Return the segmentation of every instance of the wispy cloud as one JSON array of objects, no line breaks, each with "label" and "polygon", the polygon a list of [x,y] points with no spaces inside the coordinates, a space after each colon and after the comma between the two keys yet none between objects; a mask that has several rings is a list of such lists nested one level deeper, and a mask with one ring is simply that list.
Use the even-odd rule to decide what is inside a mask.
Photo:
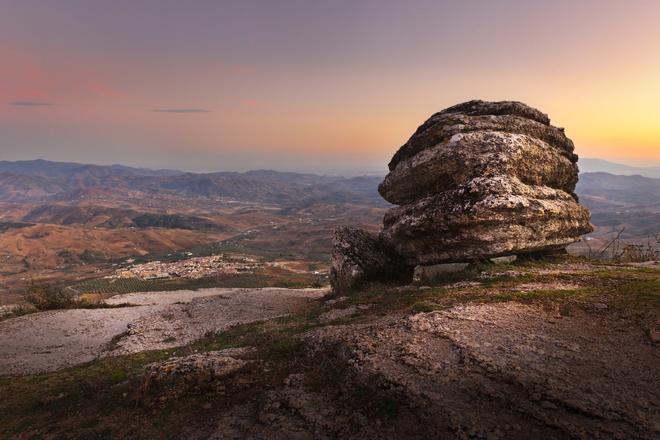
[{"label": "wispy cloud", "polygon": [[199,108],[168,108],[166,109],[155,109],[151,110],[152,112],[171,113],[208,113],[211,111],[210,110]]},{"label": "wispy cloud", "polygon": [[12,101],[8,103],[8,105],[13,106],[31,107],[44,106],[52,106],[55,104],[54,103],[38,101]]}]

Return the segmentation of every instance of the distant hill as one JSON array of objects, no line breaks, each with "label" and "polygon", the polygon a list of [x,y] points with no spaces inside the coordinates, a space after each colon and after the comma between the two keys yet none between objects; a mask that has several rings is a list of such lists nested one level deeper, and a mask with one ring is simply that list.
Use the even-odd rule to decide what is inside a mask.
[{"label": "distant hill", "polygon": [[112,208],[92,206],[42,205],[33,209],[23,217],[23,221],[34,223],[39,223],[65,225],[85,225],[112,229],[122,227],[145,228],[185,229],[190,230],[226,230],[225,226],[216,223],[209,219],[197,216],[181,214],[144,213],[129,209]]},{"label": "distant hill", "polygon": [[7,172],[0,172],[0,201],[17,201],[45,199],[55,194],[64,190],[64,188],[60,183],[48,178],[35,175],[25,174],[19,174]]},{"label": "distant hill", "polygon": [[597,173],[585,173],[581,174],[576,190],[581,199],[590,209],[595,210],[653,206],[660,206],[660,179],[647,178],[637,175],[629,176],[615,175],[602,172]]},{"label": "distant hill", "polygon": [[593,224],[600,228],[601,232],[625,230],[622,239],[643,239],[660,232],[660,179],[653,179],[637,175],[625,176],[599,172],[581,174],[576,191],[580,197],[580,201],[591,210]]},{"label": "distant hill", "polygon": [[111,165],[107,166],[62,162],[56,162],[38,159],[39,160],[15,161],[0,161],[0,173],[7,173],[21,175],[37,176],[50,178],[79,179],[89,177],[124,176],[170,176],[182,174],[184,172],[173,170],[154,170],[143,168],[136,168],[120,165]]},{"label": "distant hill", "polygon": [[580,171],[584,173],[589,173],[602,172],[619,175],[638,175],[653,178],[660,178],[660,167],[636,167],[615,163],[600,159],[590,158],[580,158],[579,163]]},{"label": "distant hill", "polygon": [[0,201],[25,203],[78,202],[91,198],[121,200],[125,198],[150,198],[156,195],[186,198],[220,198],[241,201],[279,204],[286,207],[319,203],[348,203],[386,205],[376,190],[381,177],[364,177],[350,178],[302,173],[293,173],[262,170],[245,172],[187,173],[169,170],[153,170],[132,168],[119,165],[102,166],[34,160],[36,161],[0,162]]}]

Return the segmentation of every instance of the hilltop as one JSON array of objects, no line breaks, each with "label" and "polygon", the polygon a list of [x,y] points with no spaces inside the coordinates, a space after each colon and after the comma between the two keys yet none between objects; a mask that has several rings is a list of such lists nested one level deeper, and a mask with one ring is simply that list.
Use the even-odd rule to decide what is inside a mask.
[{"label": "hilltop", "polygon": [[[436,279],[432,284],[403,287],[379,285],[348,297],[315,299],[288,316],[262,322],[241,324],[180,347],[110,357],[34,377],[0,376],[0,389],[5,397],[0,404],[0,433],[4,436],[71,437],[284,438],[422,438],[435,437],[480,438],[624,438],[651,439],[657,434],[658,342],[660,271],[657,265],[613,265],[570,259],[531,263],[500,264],[483,268],[483,272],[458,279]],[[178,306],[194,315],[200,307],[185,301]],[[125,346],[119,337],[108,349]],[[185,319],[186,313],[176,313],[168,319]],[[140,336],[131,332],[126,342]]]},{"label": "hilltop", "polygon": [[580,167],[582,172],[589,173],[604,172],[609,174],[624,175],[632,176],[637,175],[652,178],[660,178],[660,167],[657,166],[653,167],[636,167],[612,162],[600,159],[592,158],[580,158]]}]

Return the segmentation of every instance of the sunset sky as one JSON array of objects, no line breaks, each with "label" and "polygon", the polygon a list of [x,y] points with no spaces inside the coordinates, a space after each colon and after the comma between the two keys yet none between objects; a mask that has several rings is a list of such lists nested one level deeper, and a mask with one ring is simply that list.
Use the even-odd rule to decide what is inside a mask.
[{"label": "sunset sky", "polygon": [[450,105],[470,99],[521,100],[549,114],[554,124],[565,127],[581,156],[602,158],[635,165],[660,165],[660,1],[494,1],[284,0],[280,1],[0,0],[0,161],[37,158],[105,164],[112,163],[202,171],[264,168],[352,173],[384,170],[393,153],[429,115]]}]

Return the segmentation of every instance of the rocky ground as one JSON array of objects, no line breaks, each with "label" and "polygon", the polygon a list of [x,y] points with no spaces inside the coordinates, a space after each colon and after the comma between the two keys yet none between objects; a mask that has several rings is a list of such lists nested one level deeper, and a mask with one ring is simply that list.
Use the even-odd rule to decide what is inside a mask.
[{"label": "rocky ground", "polygon": [[55,438],[266,438],[270,439],[345,438],[503,438],[654,439],[660,434],[660,265],[610,265],[570,259],[565,261],[491,265],[465,279],[437,280],[434,285],[394,287],[380,284],[345,297],[316,299],[289,316],[250,324],[238,325],[180,348],[109,357],[85,365],[34,377],[0,376],[0,390],[7,398],[0,402],[0,436]]},{"label": "rocky ground", "polygon": [[463,305],[440,311],[384,320],[376,324],[326,328],[309,336],[312,343],[334,348],[363,381],[376,376],[379,388],[401,399],[398,404],[411,413],[398,423],[383,430],[371,430],[367,424],[362,429],[375,439],[384,434],[393,438],[424,435],[487,438],[626,438],[649,437],[657,429],[660,382],[658,378],[660,359],[656,348],[650,344],[644,331],[600,313],[591,314],[575,310],[564,317],[560,312],[517,303]]},{"label": "rocky ground", "polygon": [[51,311],[31,314],[0,322],[0,374],[31,374],[51,371],[91,361],[101,357],[181,346],[200,338],[207,333],[221,331],[230,326],[295,312],[326,292],[321,289],[288,289],[274,288],[252,289],[232,289],[214,288],[191,291],[136,293],[115,296],[105,301],[112,305],[127,305],[119,308],[73,309]]}]

